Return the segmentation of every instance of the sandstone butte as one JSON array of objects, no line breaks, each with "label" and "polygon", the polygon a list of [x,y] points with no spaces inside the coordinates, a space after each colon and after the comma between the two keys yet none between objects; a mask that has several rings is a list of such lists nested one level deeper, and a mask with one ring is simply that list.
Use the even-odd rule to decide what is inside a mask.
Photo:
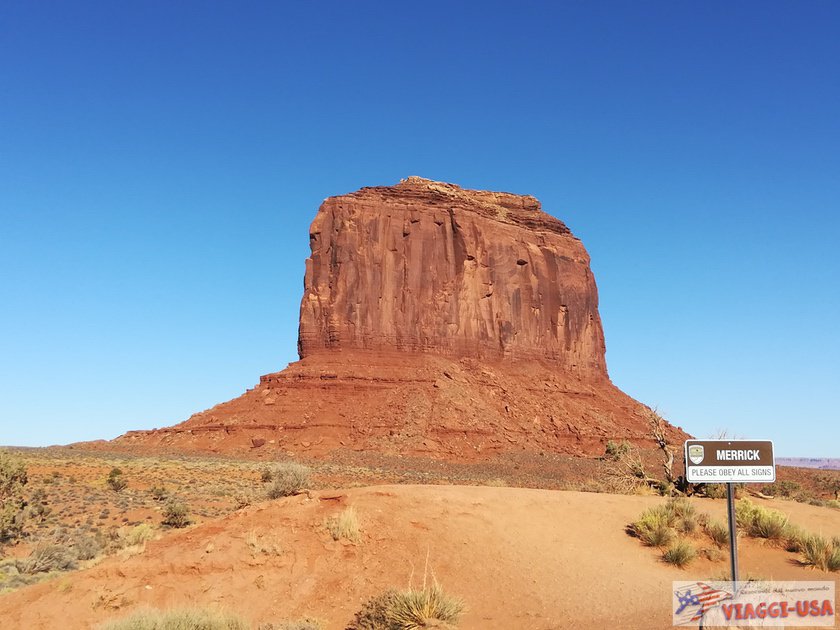
[{"label": "sandstone butte", "polygon": [[[370,187],[324,200],[311,226],[299,325],[299,360],[282,371],[262,376],[258,385],[241,396],[197,414],[171,428],[130,432],[114,440],[117,446],[236,453],[257,450],[261,456],[277,451],[316,456],[343,449],[470,460],[513,450],[581,455],[601,453],[609,438],[651,444],[646,407],[620,391],[609,379],[605,359],[605,340],[598,309],[598,294],[587,251],[562,221],[544,212],[535,197],[465,189],[412,176],[391,187]],[[675,445],[686,437],[679,428],[667,427]]]}]

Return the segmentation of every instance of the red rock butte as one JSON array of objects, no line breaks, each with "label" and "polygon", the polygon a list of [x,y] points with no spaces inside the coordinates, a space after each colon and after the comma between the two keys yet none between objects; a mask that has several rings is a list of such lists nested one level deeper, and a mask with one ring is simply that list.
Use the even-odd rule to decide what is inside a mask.
[{"label": "red rock butte", "polygon": [[[130,432],[116,440],[118,445],[226,452],[258,449],[261,453],[278,450],[319,455],[342,448],[472,459],[488,454],[520,450],[582,454],[601,453],[608,438],[650,442],[646,408],[617,389],[608,378],[596,285],[585,248],[562,221],[544,212],[535,197],[466,189],[411,176],[392,187],[371,187],[325,200],[311,225],[301,308],[298,346],[301,359],[280,372],[263,376],[257,386],[240,397],[197,414],[173,428]],[[680,429],[670,428],[675,442],[685,437]]]}]

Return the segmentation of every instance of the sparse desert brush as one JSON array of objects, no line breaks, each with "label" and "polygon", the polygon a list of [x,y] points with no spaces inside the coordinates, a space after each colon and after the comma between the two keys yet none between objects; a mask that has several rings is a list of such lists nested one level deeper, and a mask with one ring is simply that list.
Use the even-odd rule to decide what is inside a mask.
[{"label": "sparse desert brush", "polygon": [[506,487],[509,485],[505,479],[496,477],[498,478],[492,478],[485,481],[484,485],[491,487]]},{"label": "sparse desert brush", "polygon": [[663,560],[680,568],[685,567],[693,561],[697,554],[696,550],[691,544],[686,541],[677,541],[669,547],[663,554]]},{"label": "sparse desert brush", "polygon": [[296,494],[308,486],[311,472],[310,468],[301,464],[293,462],[285,462],[276,466],[272,474],[272,481],[267,491],[267,495],[269,499],[276,499]]},{"label": "sparse desert brush", "polygon": [[24,488],[28,482],[27,468],[21,459],[0,450],[0,543],[16,538],[22,533],[25,516],[26,502],[24,498]]},{"label": "sparse desert brush", "polygon": [[260,475],[260,480],[264,483],[270,482],[273,478],[273,474],[270,468],[266,467],[261,470]]},{"label": "sparse desert brush", "polygon": [[354,507],[350,506],[338,514],[327,518],[325,522],[325,526],[334,540],[346,539],[357,544],[361,539],[361,529],[357,513]]},{"label": "sparse desert brush", "polygon": [[66,547],[56,544],[41,543],[35,547],[27,558],[17,562],[17,568],[21,573],[30,575],[38,573],[45,573],[53,571],[63,571],[75,568],[76,562],[76,558],[72,551]]},{"label": "sparse desert brush", "polygon": [[99,630],[247,630],[251,627],[245,621],[238,617],[230,614],[218,612],[212,612],[202,609],[180,609],[168,611],[160,611],[148,609],[144,609],[135,612],[129,616],[120,620],[108,622],[99,626]]},{"label": "sparse desert brush", "polygon": [[712,541],[717,547],[723,547],[729,543],[729,533],[727,524],[717,520],[710,520],[703,526],[706,533]]},{"label": "sparse desert brush", "polygon": [[172,499],[164,507],[162,514],[163,518],[161,524],[167,527],[176,528],[183,528],[190,524],[189,511],[186,505],[180,501]]},{"label": "sparse desert brush", "polygon": [[430,627],[440,627],[455,626],[464,608],[464,601],[445,593],[438,584],[417,589],[410,588],[404,591],[390,590],[370,599],[356,615],[353,621],[348,625],[347,630],[417,630]]}]

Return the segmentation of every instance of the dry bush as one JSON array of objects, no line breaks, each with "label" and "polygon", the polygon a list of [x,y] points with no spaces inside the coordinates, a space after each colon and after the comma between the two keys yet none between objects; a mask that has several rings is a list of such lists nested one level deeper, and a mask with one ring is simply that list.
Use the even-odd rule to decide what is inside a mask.
[{"label": "dry bush", "polygon": [[268,499],[275,499],[293,495],[298,493],[307,487],[310,481],[310,477],[311,471],[309,467],[293,462],[285,462],[276,466],[273,472],[271,485],[268,488],[267,493]]},{"label": "dry bush", "polygon": [[47,573],[53,571],[63,571],[75,568],[76,564],[76,557],[71,550],[61,545],[43,543],[36,546],[28,557],[22,560],[17,562],[17,567],[20,572],[24,574],[30,575],[38,573]]},{"label": "dry bush", "polygon": [[186,505],[183,502],[172,499],[164,507],[162,514],[163,518],[161,524],[167,527],[176,528],[183,528],[190,524],[189,511]]},{"label": "dry bush", "polygon": [[102,543],[97,537],[83,534],[77,534],[73,541],[73,547],[76,555],[79,560],[91,560],[100,554],[103,549]]},{"label": "dry bush", "polygon": [[240,618],[226,613],[212,612],[202,609],[181,609],[166,611],[144,609],[135,612],[124,619],[108,622],[98,627],[102,630],[249,630],[250,625]]},{"label": "dry bush", "polygon": [[346,630],[416,630],[429,627],[454,627],[465,607],[462,600],[446,594],[438,584],[417,589],[410,588],[403,591],[389,590],[367,601]]},{"label": "dry bush", "polygon": [[350,506],[337,515],[328,518],[325,522],[325,526],[334,540],[346,539],[357,544],[361,539],[361,529],[357,513],[354,507]]}]

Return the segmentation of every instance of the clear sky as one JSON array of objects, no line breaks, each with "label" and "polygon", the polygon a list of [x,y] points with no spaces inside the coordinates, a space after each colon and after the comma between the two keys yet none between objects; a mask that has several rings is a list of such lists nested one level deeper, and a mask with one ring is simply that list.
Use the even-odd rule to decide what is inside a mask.
[{"label": "clear sky", "polygon": [[417,175],[470,187],[535,195],[588,247],[599,288],[611,377],[621,388],[699,437],[724,429],[739,437],[774,438],[778,455],[840,456],[840,4],[834,1],[498,2],[51,2],[3,0],[0,14],[0,444],[37,445],[113,437],[129,429],[167,426],[236,395],[294,359],[308,226],[324,197]]}]

